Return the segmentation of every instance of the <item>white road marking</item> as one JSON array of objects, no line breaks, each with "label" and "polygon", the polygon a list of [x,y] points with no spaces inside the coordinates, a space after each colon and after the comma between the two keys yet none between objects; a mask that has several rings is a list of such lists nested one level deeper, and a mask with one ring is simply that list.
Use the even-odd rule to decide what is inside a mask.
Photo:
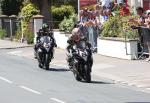
[{"label": "white road marking", "polygon": [[67,68],[68,66],[63,64],[61,65],[62,64],[58,65],[60,64],[50,63],[54,66],[63,67],[63,68]]},{"label": "white road marking", "polygon": [[0,77],[0,79],[6,82],[12,84],[10,83],[14,83],[13,82],[3,77]]},{"label": "white road marking", "polygon": [[27,87],[23,86],[18,86],[21,88],[25,90],[29,91],[33,93],[38,94],[40,95],[41,93],[37,91]]},{"label": "white road marking", "polygon": [[22,51],[11,51],[13,52],[8,52],[8,54],[13,54],[22,53]]},{"label": "white road marking", "polygon": [[59,103],[67,103],[56,98],[50,98],[50,99]]},{"label": "white road marking", "polygon": [[13,51],[11,52],[6,53],[8,54],[20,56],[22,53],[22,51]]},{"label": "white road marking", "polygon": [[145,88],[148,90],[150,90],[150,88]]}]

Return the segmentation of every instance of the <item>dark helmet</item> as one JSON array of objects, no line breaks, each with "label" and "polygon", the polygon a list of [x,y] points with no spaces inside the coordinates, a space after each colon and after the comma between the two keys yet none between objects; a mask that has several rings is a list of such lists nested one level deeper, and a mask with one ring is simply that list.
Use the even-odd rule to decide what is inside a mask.
[{"label": "dark helmet", "polygon": [[50,26],[46,23],[45,22],[42,26],[42,29],[48,29],[49,27]]}]

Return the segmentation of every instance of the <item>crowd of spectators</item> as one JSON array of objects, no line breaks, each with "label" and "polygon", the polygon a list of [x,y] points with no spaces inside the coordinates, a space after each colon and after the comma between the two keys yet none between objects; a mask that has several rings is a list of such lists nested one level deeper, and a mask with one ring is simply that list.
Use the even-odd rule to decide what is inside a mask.
[{"label": "crowd of spectators", "polygon": [[[125,16],[129,16],[131,15],[130,8],[126,1],[127,0],[119,0],[122,2],[117,2],[117,0],[100,0],[103,1],[99,4],[95,5],[96,6],[92,9],[84,8],[84,9],[80,11],[80,19],[78,23],[79,25],[80,23],[80,30],[84,36],[88,38],[88,40],[92,45],[93,48],[97,48],[97,38],[99,34],[100,30],[103,25],[110,17],[111,16],[119,15],[124,17]],[[145,12],[144,14],[144,9],[141,7],[137,7],[136,10],[139,17],[138,19],[132,19],[132,18],[128,21],[138,26],[143,26],[150,29],[150,12],[146,14]],[[117,15],[115,11],[118,11],[118,13]],[[150,52],[150,49],[149,50]]]},{"label": "crowd of spectators", "polygon": [[84,9],[80,11],[80,17],[79,24],[81,25],[80,28],[80,29],[84,36],[86,36],[94,49],[97,48],[97,38],[99,34],[100,30],[103,25],[110,17],[110,16],[114,16],[117,15],[113,12],[117,10],[119,11],[119,15],[122,16],[128,16],[130,14],[129,7],[126,3],[126,2],[122,0],[122,2],[117,3],[117,1],[115,0],[116,1],[108,0],[102,0],[102,2],[101,3],[94,6],[95,7],[91,9],[85,8]]}]

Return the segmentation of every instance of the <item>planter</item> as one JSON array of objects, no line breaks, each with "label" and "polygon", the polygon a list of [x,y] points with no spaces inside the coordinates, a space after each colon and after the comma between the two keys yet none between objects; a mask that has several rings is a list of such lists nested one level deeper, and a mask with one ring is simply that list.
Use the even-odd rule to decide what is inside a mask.
[{"label": "planter", "polygon": [[54,36],[56,40],[57,46],[62,49],[66,49],[67,45],[67,41],[69,37],[67,33],[67,36],[66,33],[58,31],[59,30],[54,30]]},{"label": "planter", "polygon": [[98,51],[97,53],[102,55],[114,57],[119,58],[133,60],[138,58],[137,42],[137,40],[127,40],[125,41],[124,39],[104,38],[99,38],[97,39],[98,47]]}]

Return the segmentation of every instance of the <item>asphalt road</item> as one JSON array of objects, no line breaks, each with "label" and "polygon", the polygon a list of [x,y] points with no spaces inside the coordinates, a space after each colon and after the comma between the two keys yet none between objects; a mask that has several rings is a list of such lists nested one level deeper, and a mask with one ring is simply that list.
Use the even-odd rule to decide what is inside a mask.
[{"label": "asphalt road", "polygon": [[[92,76],[92,83],[77,82],[74,78],[73,74],[66,68],[58,65],[51,65],[50,69],[48,71],[38,68],[37,61],[33,59],[12,55],[9,52],[13,50],[0,50],[0,103],[150,103],[150,94],[142,92],[137,89],[123,84],[115,83],[113,81],[103,78]],[[28,48],[25,49],[28,50]]]}]

